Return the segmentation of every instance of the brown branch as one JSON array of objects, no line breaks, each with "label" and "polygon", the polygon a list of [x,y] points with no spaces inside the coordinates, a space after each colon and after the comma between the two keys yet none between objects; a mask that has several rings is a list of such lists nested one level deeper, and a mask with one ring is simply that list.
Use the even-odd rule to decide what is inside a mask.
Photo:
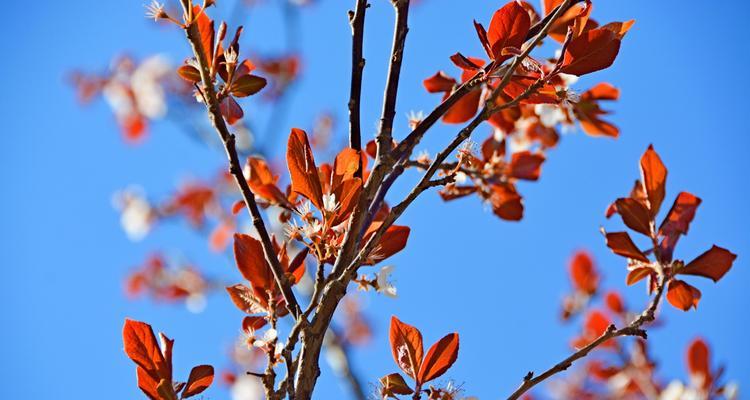
[{"label": "brown branch", "polygon": [[645,339],[647,337],[646,332],[641,326],[651,322],[655,319],[655,313],[666,286],[668,276],[662,276],[659,283],[655,294],[646,310],[627,326],[618,330],[614,325],[610,325],[606,331],[595,340],[539,375],[535,377],[533,372],[529,372],[524,378],[523,382],[518,389],[509,396],[507,400],[515,400],[536,385],[556,374],[566,370],[576,361],[587,356],[593,350],[608,340],[623,336],[638,336]]},{"label": "brown branch", "polygon": [[[352,71],[350,93],[350,99],[348,105],[350,118],[349,119],[349,146],[355,150],[360,151],[362,147],[361,138],[361,126],[360,115],[362,83],[362,78],[365,61],[363,53],[364,26],[366,10],[369,6],[366,0],[357,0],[355,10],[349,12],[350,23],[352,30]],[[360,159],[360,164],[355,176],[362,177],[362,164]]]},{"label": "brown branch", "polygon": [[396,111],[395,112],[401,68],[405,43],[408,30],[408,16],[410,0],[391,0],[396,14],[394,29],[393,42],[384,98],[382,113],[379,130],[377,137],[378,151],[378,159],[382,161],[385,154],[389,153],[391,149],[393,123]]},{"label": "brown branch", "polygon": [[[301,315],[301,310],[277,257],[269,235],[264,223],[254,195],[244,176],[235,144],[235,137],[229,130],[221,113],[216,91],[210,73],[210,68],[201,41],[197,25],[191,21],[185,21],[190,24],[185,28],[186,35],[198,63],[202,84],[202,91],[210,120],[222,141],[229,161],[229,171],[233,176],[241,192],[255,228],[261,240],[265,258],[270,266],[276,282],[282,294],[289,312],[296,318]],[[186,17],[192,14],[190,0],[180,0]]]}]

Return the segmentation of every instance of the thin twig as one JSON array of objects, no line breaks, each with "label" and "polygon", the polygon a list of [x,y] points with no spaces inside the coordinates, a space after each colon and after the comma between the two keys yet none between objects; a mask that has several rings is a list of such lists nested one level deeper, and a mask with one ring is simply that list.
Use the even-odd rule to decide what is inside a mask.
[{"label": "thin twig", "polygon": [[637,336],[645,339],[647,337],[646,332],[641,326],[651,322],[655,319],[655,313],[657,309],[664,291],[668,277],[664,275],[660,280],[655,294],[646,310],[627,326],[618,330],[614,325],[610,325],[604,333],[595,340],[539,375],[535,377],[533,372],[529,372],[524,378],[523,382],[518,389],[509,396],[507,400],[514,400],[518,398],[536,385],[556,374],[566,370],[576,361],[586,356],[593,350],[605,342],[616,337],[627,336]]},{"label": "thin twig", "polygon": [[[349,144],[350,148],[360,151],[362,147],[361,138],[361,128],[360,113],[363,70],[366,62],[363,56],[364,26],[366,10],[369,6],[366,0],[357,0],[355,10],[349,12],[350,23],[352,30],[352,71],[350,91],[350,97],[348,105],[349,111]],[[355,174],[356,177],[362,177],[362,160]]]},{"label": "thin twig", "polygon": [[[287,279],[282,269],[257,205],[254,194],[244,176],[235,144],[235,136],[230,133],[221,113],[215,88],[211,78],[209,65],[201,42],[200,33],[196,24],[188,20],[189,24],[185,29],[187,38],[190,43],[198,64],[203,86],[202,91],[209,116],[212,124],[223,142],[229,162],[229,170],[239,187],[255,228],[261,240],[265,258],[269,265],[286,304],[288,311],[296,318],[301,315],[301,310]],[[191,15],[191,0],[180,0],[186,16]]]}]

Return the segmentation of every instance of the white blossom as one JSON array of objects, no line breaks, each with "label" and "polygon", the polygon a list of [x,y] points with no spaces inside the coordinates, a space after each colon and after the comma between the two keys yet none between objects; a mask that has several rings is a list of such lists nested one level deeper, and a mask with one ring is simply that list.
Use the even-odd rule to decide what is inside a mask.
[{"label": "white blossom", "polygon": [[396,288],[389,279],[395,267],[391,266],[383,266],[376,274],[377,292],[378,292],[392,298],[397,298],[397,290]]}]

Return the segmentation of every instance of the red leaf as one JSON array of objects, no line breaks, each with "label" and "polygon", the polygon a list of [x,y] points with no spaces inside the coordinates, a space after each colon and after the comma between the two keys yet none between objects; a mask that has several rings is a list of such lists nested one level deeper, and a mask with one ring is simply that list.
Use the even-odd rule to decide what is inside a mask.
[{"label": "red leaf", "polygon": [[493,213],[504,220],[515,221],[521,220],[523,216],[523,209],[522,198],[517,192],[514,186],[510,184],[497,184],[492,186],[491,190],[490,201],[493,208]]},{"label": "red leaf", "polygon": [[626,284],[629,286],[634,284],[638,282],[648,276],[654,274],[655,271],[649,267],[641,267],[630,270],[626,278]]},{"label": "red leaf", "polygon": [[232,96],[228,96],[224,98],[220,104],[220,110],[226,121],[231,125],[235,124],[239,120],[244,117],[244,112],[240,106],[237,102]]},{"label": "red leaf", "polygon": [[246,313],[250,314],[263,313],[267,307],[266,297],[262,298],[256,297],[252,289],[242,284],[237,284],[235,285],[226,287],[226,288],[231,300],[237,308]]},{"label": "red leaf", "polygon": [[142,322],[126,319],[123,331],[123,335],[124,349],[129,358],[133,361],[157,382],[162,378],[171,379],[171,366],[166,365],[166,362],[160,349],[153,331],[150,325]]},{"label": "red leaf", "polygon": [[571,279],[576,290],[591,294],[596,293],[599,281],[599,275],[592,259],[588,252],[584,251],[578,251],[573,256],[569,264],[569,268]]},{"label": "red leaf", "polygon": [[197,68],[196,68],[191,65],[183,65],[178,68],[177,72],[180,77],[192,83],[197,83],[201,81],[201,77],[200,73]]},{"label": "red leaf", "polygon": [[697,306],[701,298],[701,292],[696,288],[680,280],[672,279],[669,284],[666,297],[670,304],[679,309],[687,312],[691,307],[697,309]]},{"label": "red leaf", "polygon": [[389,335],[392,353],[394,359],[399,368],[416,381],[418,372],[419,372],[423,357],[423,346],[422,335],[418,329],[410,325],[404,323],[392,315]]},{"label": "red leaf", "polygon": [[711,279],[716,282],[724,276],[728,272],[737,256],[726,249],[714,245],[711,249],[703,253],[677,272],[678,274],[695,275],[702,276]]},{"label": "red leaf", "polygon": [[146,395],[149,399],[154,400],[163,400],[159,394],[157,389],[159,382],[147,372],[142,368],[139,365],[136,369],[137,377],[137,382],[138,386]]},{"label": "red leaf", "polygon": [[[388,258],[400,251],[406,246],[410,232],[410,228],[406,226],[392,225],[385,231],[370,257],[367,264],[372,263],[376,263]],[[366,234],[363,242],[366,242],[369,238],[379,227],[380,223],[376,222],[371,225]]]},{"label": "red leaf", "polygon": [[713,379],[710,369],[710,351],[705,341],[699,338],[695,339],[689,344],[686,356],[687,356],[687,365],[691,378],[700,383],[702,388],[706,388],[711,386]]},{"label": "red leaf", "polygon": [[194,23],[196,23],[200,36],[200,40],[201,46],[209,66],[214,62],[212,60],[214,48],[214,36],[215,34],[214,23],[205,12],[201,12],[201,6],[193,6],[193,15],[201,14]]},{"label": "red leaf", "polygon": [[306,133],[302,130],[293,128],[289,137],[287,152],[287,162],[291,177],[292,185],[291,183],[292,190],[309,199],[319,210],[323,210],[322,195],[322,191],[317,170],[310,145]]},{"label": "red leaf", "polygon": [[459,337],[457,333],[452,333],[447,335],[434,344],[428,351],[420,368],[417,381],[419,383],[426,383],[444,374],[453,364],[457,359],[459,347]]},{"label": "red leaf", "polygon": [[209,365],[200,365],[193,368],[190,373],[189,377],[184,390],[182,394],[182,398],[185,398],[193,396],[202,392],[212,384],[214,377],[214,368]]},{"label": "red leaf", "polygon": [[544,154],[535,154],[528,151],[520,151],[522,152],[513,153],[510,165],[510,175],[515,178],[535,181],[538,180],[541,172],[541,166],[545,159]]},{"label": "red leaf", "polygon": [[615,254],[644,262],[649,262],[648,258],[639,250],[632,240],[627,232],[615,232],[611,233],[606,233],[606,244]]},{"label": "red leaf", "polygon": [[672,261],[672,254],[680,236],[688,233],[689,226],[695,215],[697,209],[701,202],[701,199],[687,192],[681,192],[677,197],[669,212],[663,221],[659,229],[659,235],[664,236],[660,245],[660,256],[664,262]]},{"label": "red leaf", "polygon": [[509,58],[509,55],[501,55],[503,49],[507,47],[521,48],[525,40],[531,25],[530,17],[526,10],[515,1],[511,1],[503,7],[495,12],[491,20],[487,34],[487,36],[494,60],[499,63]]},{"label": "red leaf", "polygon": [[613,63],[619,51],[620,46],[620,42],[615,33],[607,29],[598,28],[587,31],[577,38],[571,41],[565,52],[563,60],[563,66],[560,72],[579,76],[607,68]]},{"label": "red leaf", "polygon": [[413,394],[413,390],[408,386],[403,377],[398,373],[393,373],[380,378],[380,382],[382,386],[382,394],[391,398],[396,398],[395,394],[405,395]]},{"label": "red leaf", "polygon": [[474,89],[465,95],[455,103],[451,107],[444,115],[442,118],[443,122],[451,124],[457,124],[467,122],[477,113],[481,97],[482,91],[478,89]]},{"label": "red leaf", "polygon": [[434,75],[424,80],[423,84],[426,90],[430,93],[439,93],[448,92],[452,91],[456,81],[454,78],[447,76],[444,72],[440,71]]},{"label": "red leaf", "polygon": [[233,80],[231,87],[231,94],[237,97],[246,97],[255,94],[265,87],[267,83],[266,79],[258,76],[247,74]]},{"label": "red leaf", "polygon": [[619,100],[620,91],[612,85],[608,83],[599,83],[585,92],[581,96],[581,101],[587,101],[610,100]]},{"label": "red leaf", "polygon": [[615,33],[618,38],[622,39],[625,35],[631,28],[635,21],[636,20],[630,20],[625,22],[612,22],[605,25],[601,26],[602,29],[607,29]]},{"label": "red leaf", "polygon": [[615,205],[616,210],[621,216],[625,225],[634,230],[647,236],[651,237],[651,230],[649,210],[640,202],[632,198],[621,198],[616,200]]},{"label": "red leaf", "polygon": [[648,198],[649,208],[652,217],[657,215],[665,195],[665,189],[667,174],[667,170],[657,153],[653,150],[653,145],[650,145],[646,152],[642,156],[640,162],[641,174],[644,190]]},{"label": "red leaf", "polygon": [[253,288],[258,288],[269,289],[273,288],[274,279],[271,271],[266,261],[262,245],[260,241],[246,234],[234,233],[234,249],[235,261],[239,270],[245,279],[251,282]]},{"label": "red leaf", "polygon": [[609,291],[605,296],[605,302],[608,308],[613,312],[617,314],[621,314],[625,312],[625,307],[622,298],[619,293],[613,291]]}]

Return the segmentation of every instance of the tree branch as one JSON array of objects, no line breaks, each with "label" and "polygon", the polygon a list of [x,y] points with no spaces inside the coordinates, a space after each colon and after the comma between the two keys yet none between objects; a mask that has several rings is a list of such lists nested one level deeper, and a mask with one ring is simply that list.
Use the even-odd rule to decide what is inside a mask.
[{"label": "tree branch", "polygon": [[383,108],[377,140],[378,148],[378,160],[383,161],[385,155],[389,153],[391,149],[393,123],[395,116],[395,112],[401,68],[406,37],[408,32],[408,16],[410,0],[391,0],[394,7],[396,16],[395,20],[393,42],[384,98]]},{"label": "tree branch", "polygon": [[[360,151],[362,149],[360,112],[363,70],[365,65],[365,61],[363,53],[364,26],[366,10],[369,6],[366,0],[357,0],[355,10],[349,12],[350,23],[352,30],[352,67],[350,91],[350,97],[348,105],[349,111],[349,144],[350,148]],[[360,161],[360,165],[355,175],[361,178],[362,174],[362,166]]]},{"label": "tree branch", "polygon": [[618,337],[625,336],[638,336],[645,339],[647,337],[645,329],[640,328],[645,324],[652,322],[655,318],[655,313],[665,288],[668,278],[665,274],[660,280],[655,294],[646,310],[627,326],[618,330],[614,324],[610,325],[606,331],[595,340],[577,351],[536,377],[531,371],[525,376],[523,382],[518,389],[509,396],[507,400],[515,400],[536,385],[556,374],[566,370],[576,361],[587,356],[593,350],[608,340]]},{"label": "tree branch", "polygon": [[[210,70],[201,41],[197,25],[190,21],[186,21],[191,23],[185,28],[186,35],[198,63],[202,84],[202,90],[210,120],[222,141],[229,161],[229,171],[233,176],[241,192],[255,228],[261,240],[265,258],[271,269],[277,284],[285,301],[288,311],[296,318],[301,315],[300,307],[282,269],[259,210],[255,197],[244,176],[235,145],[235,137],[229,130],[221,113],[215,87],[210,75]],[[192,13],[190,0],[180,0],[186,17]]]}]

